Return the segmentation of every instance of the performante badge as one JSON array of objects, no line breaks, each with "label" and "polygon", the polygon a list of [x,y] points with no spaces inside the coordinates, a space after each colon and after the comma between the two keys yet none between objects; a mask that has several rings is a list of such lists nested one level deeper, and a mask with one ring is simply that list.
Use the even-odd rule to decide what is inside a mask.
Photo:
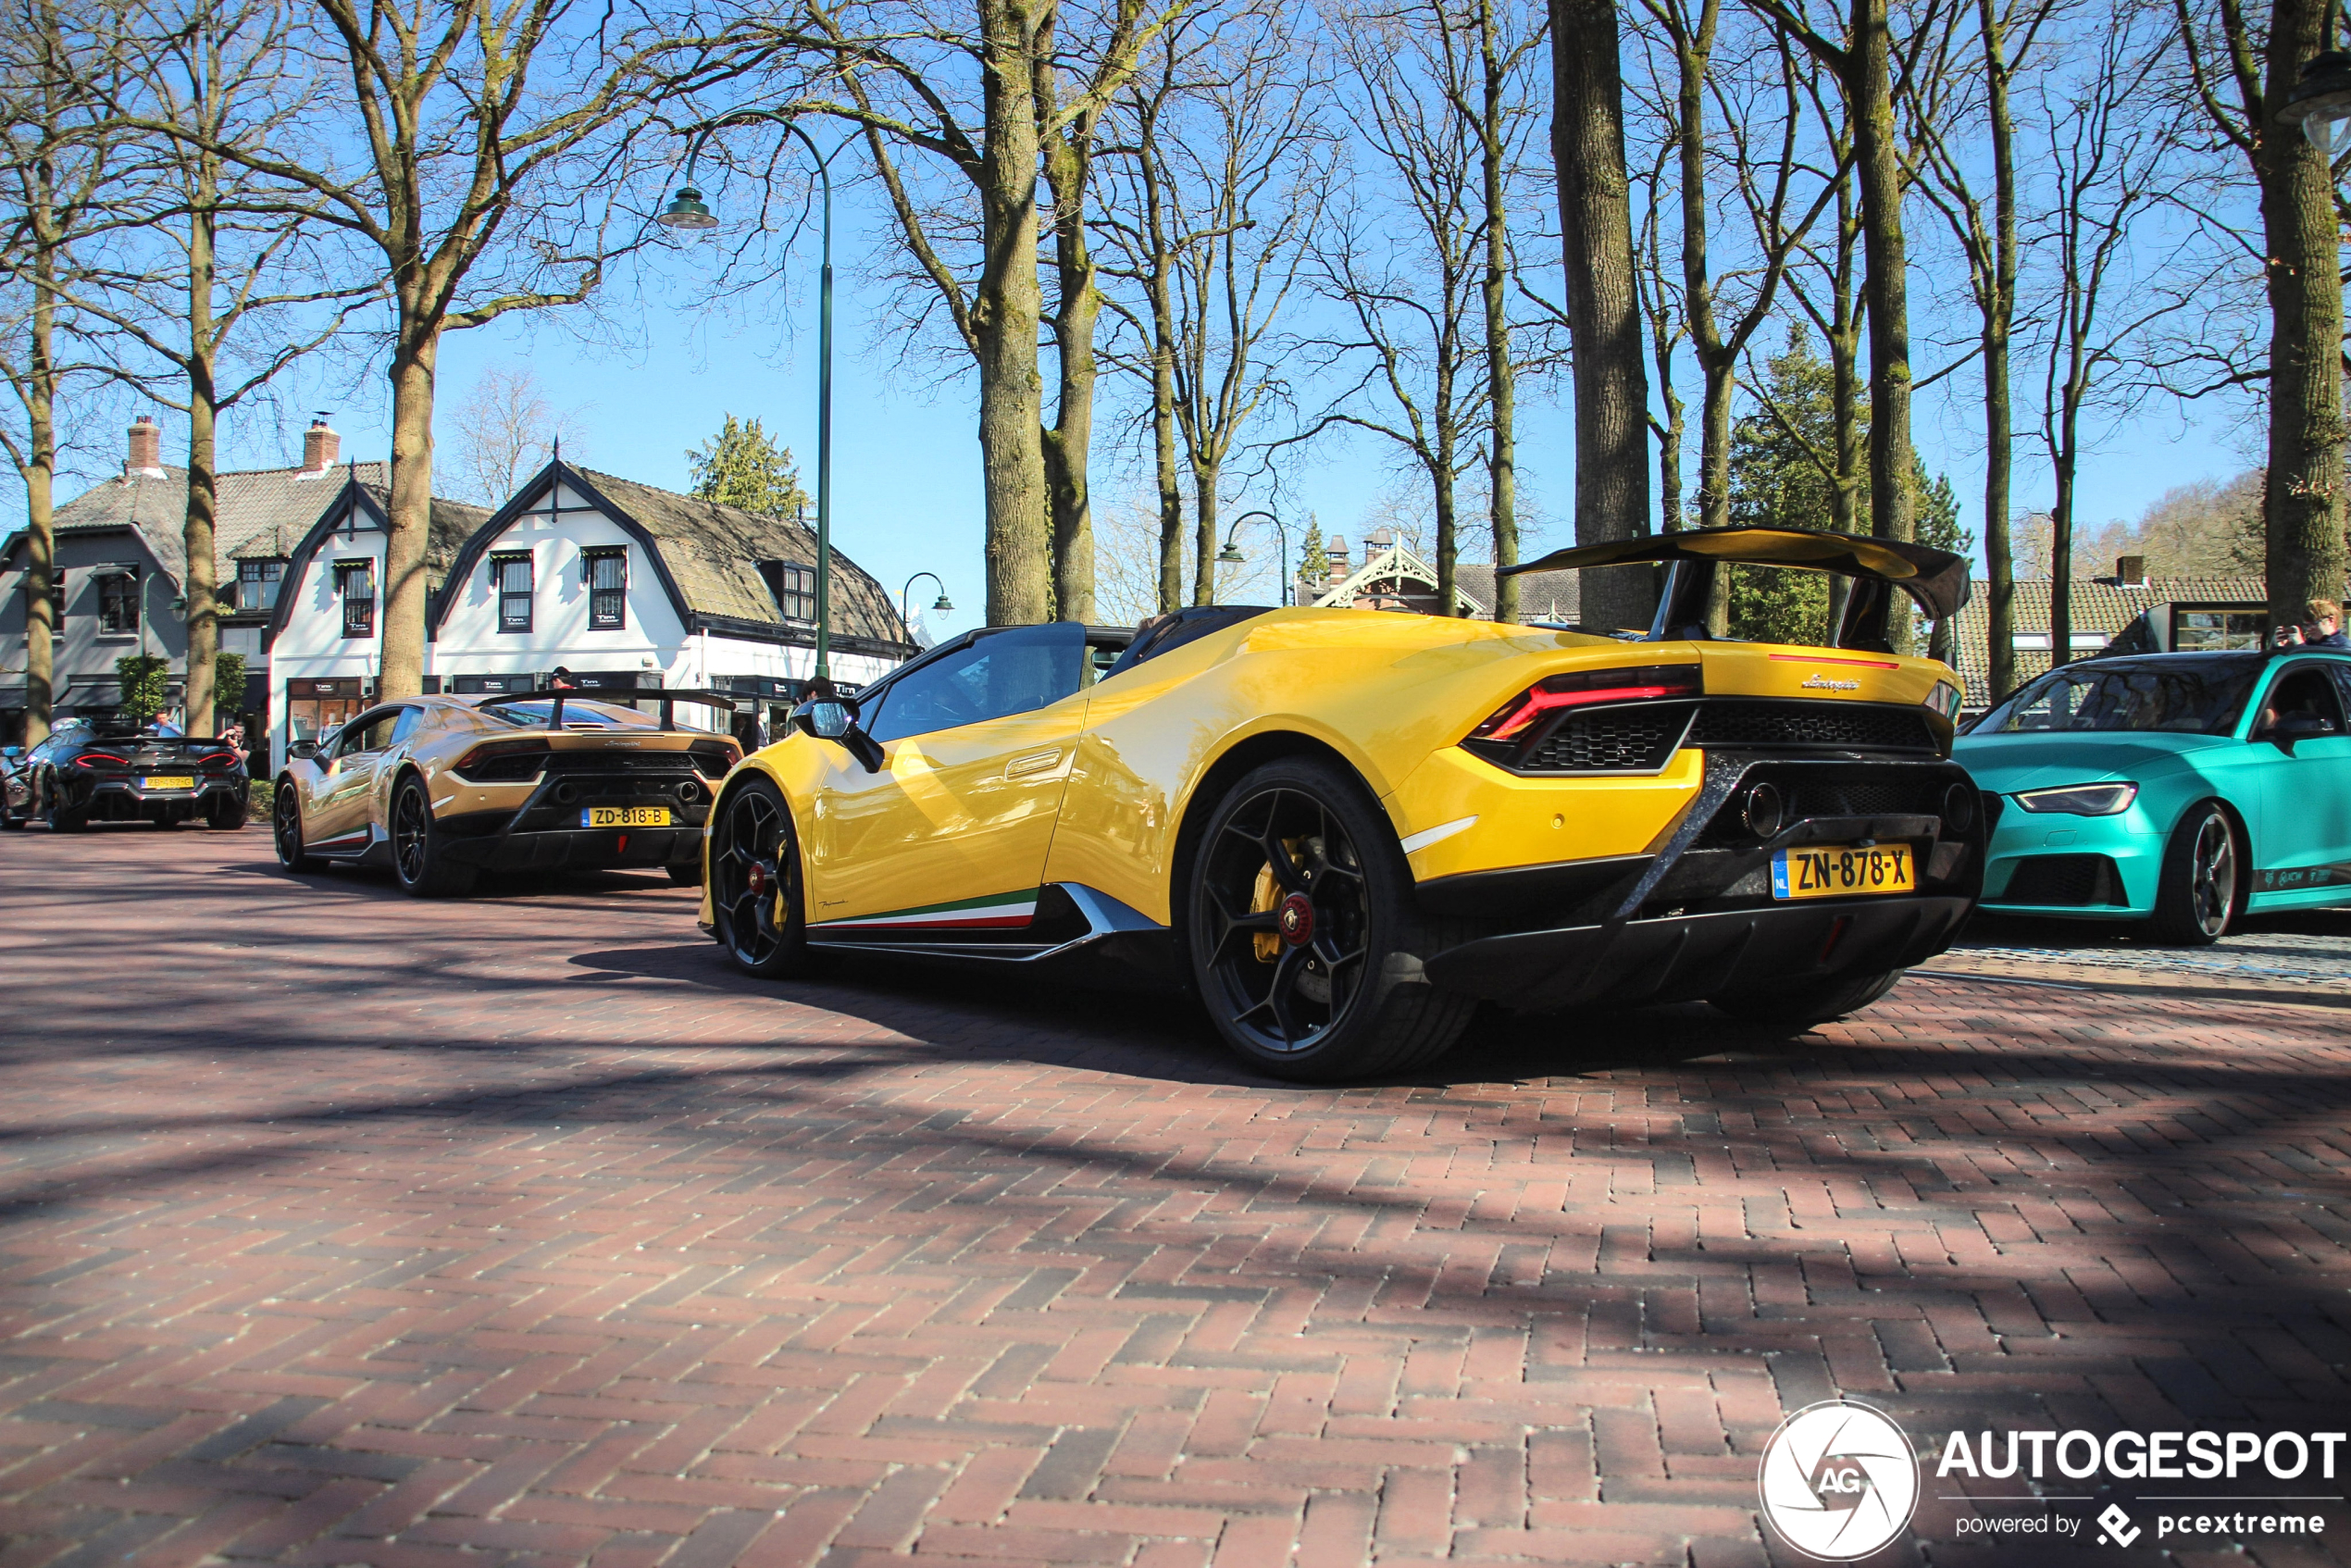
[{"label": "performante badge", "polygon": [[1871,1407],[1834,1399],[1809,1406],[1787,1417],[1767,1444],[1758,1474],[1762,1513],[1776,1534],[1797,1551],[1819,1560],[1842,1562],[1868,1556],[1889,1543],[1909,1525],[1920,1493],[1920,1469],[1909,1438],[1890,1418]]}]

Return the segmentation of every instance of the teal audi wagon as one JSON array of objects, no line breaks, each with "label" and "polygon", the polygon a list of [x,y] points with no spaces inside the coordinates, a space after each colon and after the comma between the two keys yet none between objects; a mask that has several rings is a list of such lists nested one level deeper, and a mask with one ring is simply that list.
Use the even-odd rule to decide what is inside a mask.
[{"label": "teal audi wagon", "polygon": [[1981,907],[1997,913],[2149,923],[2158,940],[2196,946],[2215,941],[2244,914],[2351,905],[2351,653],[2298,650],[2118,656],[2068,665],[2033,680],[1986,713],[1955,745],[1954,754],[1982,788],[1992,830]]}]

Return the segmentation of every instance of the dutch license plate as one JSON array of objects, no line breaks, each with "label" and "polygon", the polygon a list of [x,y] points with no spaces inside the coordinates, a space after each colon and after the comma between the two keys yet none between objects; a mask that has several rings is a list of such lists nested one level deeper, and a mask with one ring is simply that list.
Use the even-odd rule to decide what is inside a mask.
[{"label": "dutch license plate", "polygon": [[1915,892],[1911,851],[1906,843],[1866,847],[1822,846],[1788,849],[1775,852],[1773,861],[1773,898],[1781,900]]},{"label": "dutch license plate", "polygon": [[584,828],[638,828],[668,826],[671,822],[670,810],[665,807],[628,807],[592,806],[582,809],[582,824]]},{"label": "dutch license plate", "polygon": [[143,790],[192,790],[195,787],[196,779],[192,776],[143,776],[140,780],[140,787]]}]

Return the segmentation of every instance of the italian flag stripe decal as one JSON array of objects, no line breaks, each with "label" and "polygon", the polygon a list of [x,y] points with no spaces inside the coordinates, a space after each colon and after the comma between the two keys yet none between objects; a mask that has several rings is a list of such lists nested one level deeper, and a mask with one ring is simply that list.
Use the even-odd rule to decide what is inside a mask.
[{"label": "italian flag stripe decal", "polygon": [[1031,889],[864,916],[820,922],[812,928],[830,932],[892,929],[923,930],[958,930],[1025,927],[1032,921],[1039,890]]}]

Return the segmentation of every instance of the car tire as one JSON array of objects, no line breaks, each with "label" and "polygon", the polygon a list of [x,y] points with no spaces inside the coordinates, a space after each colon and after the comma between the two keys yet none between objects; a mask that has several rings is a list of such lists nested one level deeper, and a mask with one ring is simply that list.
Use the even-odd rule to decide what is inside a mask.
[{"label": "car tire", "polygon": [[804,973],[809,965],[801,860],[792,816],[780,791],[764,778],[753,778],[727,791],[718,813],[709,852],[711,899],[716,938],[738,970],[760,978],[786,978]]},{"label": "car tire", "polygon": [[55,778],[53,774],[44,793],[45,809],[44,820],[50,831],[63,833],[80,832],[86,828],[90,817],[86,810],[78,811],[60,805]]},{"label": "car tire", "polygon": [[1907,971],[1897,970],[1839,975],[1804,986],[1740,991],[1710,999],[1710,1005],[1727,1014],[1749,1022],[1807,1027],[1838,1019],[1869,1006],[1891,991]]},{"label": "car tire", "polygon": [[273,789],[272,826],[274,847],[281,866],[289,872],[302,872],[316,868],[317,861],[305,852],[303,828],[298,793],[290,778],[280,778]]},{"label": "car tire", "polygon": [[2205,946],[2219,940],[2242,915],[2248,878],[2245,853],[2234,824],[2218,802],[2207,800],[2189,810],[2172,833],[2162,861],[2151,930],[2158,942],[2173,946]]},{"label": "car tire", "polygon": [[389,840],[394,878],[404,892],[417,898],[446,898],[462,896],[473,889],[478,868],[451,861],[446,840],[434,820],[424,781],[413,772],[403,776],[394,788],[389,814]]},{"label": "car tire", "polygon": [[703,870],[700,861],[668,863],[665,867],[668,878],[675,885],[681,886],[701,887],[703,880]]},{"label": "car tire", "polygon": [[1394,828],[1353,774],[1329,762],[1304,756],[1264,764],[1238,781],[1213,807],[1191,854],[1181,915],[1190,977],[1221,1038],[1250,1064],[1281,1078],[1319,1082],[1393,1075],[1432,1063],[1452,1047],[1471,1021],[1474,1000],[1440,989],[1422,977],[1422,961],[1466,933],[1430,920],[1420,908]]},{"label": "car tire", "polygon": [[205,817],[208,828],[218,830],[237,830],[245,827],[248,820],[248,803],[245,796],[241,793],[228,798],[217,797],[207,807]]}]

